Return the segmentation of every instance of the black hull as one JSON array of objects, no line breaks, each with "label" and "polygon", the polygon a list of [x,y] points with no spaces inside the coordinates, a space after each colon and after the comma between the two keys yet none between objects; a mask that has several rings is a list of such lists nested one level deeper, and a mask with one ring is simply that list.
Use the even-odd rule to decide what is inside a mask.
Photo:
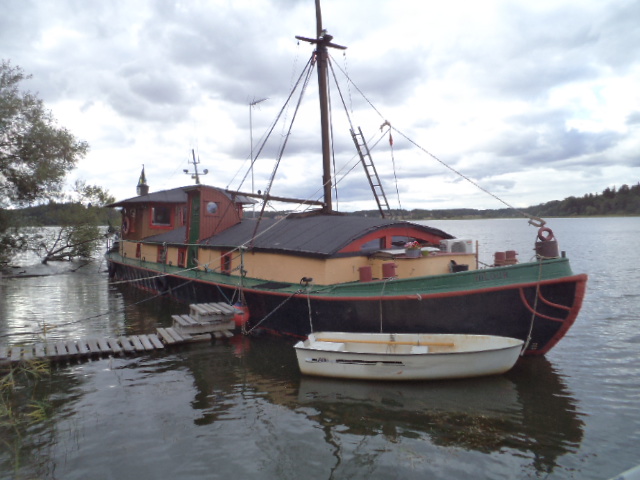
[{"label": "black hull", "polygon": [[[586,276],[578,275],[537,284],[522,284],[506,285],[499,288],[469,290],[439,295],[380,297],[339,298],[313,294],[308,298],[303,289],[296,293],[284,293],[273,290],[245,289],[243,294],[251,316],[245,330],[257,328],[295,337],[305,337],[312,331],[382,332],[399,333],[457,333],[499,335],[527,340],[531,336],[525,354],[530,355],[542,355],[551,349],[564,335],[575,320],[581,305],[586,285]],[[110,274],[118,280],[139,280],[133,284],[147,291],[169,295],[182,303],[219,302],[233,303],[239,299],[237,289],[219,284],[169,275],[158,277],[156,272],[124,264],[110,262]]]}]

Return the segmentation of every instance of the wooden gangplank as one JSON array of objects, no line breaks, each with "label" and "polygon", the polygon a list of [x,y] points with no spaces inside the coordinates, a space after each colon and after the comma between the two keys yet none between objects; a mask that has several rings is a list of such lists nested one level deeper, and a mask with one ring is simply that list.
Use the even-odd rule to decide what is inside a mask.
[{"label": "wooden gangplank", "polygon": [[[44,342],[28,345],[0,346],[0,364],[11,364],[33,360],[42,360],[52,362],[83,360],[107,356],[115,356],[131,354],[139,354],[162,350],[166,348],[203,340],[202,335],[192,336],[179,332],[173,328],[158,328],[155,333],[124,336],[114,338],[110,337],[88,338],[77,340],[72,340],[49,342]],[[212,333],[210,338],[220,339],[233,337],[233,333],[228,331]]]},{"label": "wooden gangplank", "polygon": [[60,340],[53,342],[42,342],[30,345],[0,346],[0,364],[9,364],[29,361],[34,359],[54,362],[78,360],[88,360],[92,358],[151,352],[174,346],[210,339],[224,339],[233,337],[233,315],[238,312],[232,306],[222,303],[191,304],[190,311],[193,315],[173,315],[173,327],[159,328],[153,333],[113,337],[97,337],[74,340]]}]

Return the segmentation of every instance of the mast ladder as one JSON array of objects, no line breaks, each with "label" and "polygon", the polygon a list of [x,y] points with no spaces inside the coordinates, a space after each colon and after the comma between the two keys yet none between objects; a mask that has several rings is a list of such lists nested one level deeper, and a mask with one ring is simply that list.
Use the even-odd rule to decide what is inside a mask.
[{"label": "mast ladder", "polygon": [[359,155],[375,199],[382,217],[383,218],[391,218],[391,211],[378,174],[374,164],[364,136],[359,126],[357,134],[352,128],[350,131],[355,145]]}]

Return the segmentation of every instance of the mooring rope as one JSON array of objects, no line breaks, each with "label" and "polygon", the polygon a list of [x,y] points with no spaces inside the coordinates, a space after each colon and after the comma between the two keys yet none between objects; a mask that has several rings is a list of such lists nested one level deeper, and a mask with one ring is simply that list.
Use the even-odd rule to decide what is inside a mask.
[{"label": "mooring rope", "polygon": [[379,301],[379,311],[380,329],[380,333],[383,333],[383,307],[382,300],[386,288],[386,284],[394,278],[390,277],[389,277],[384,280],[384,281],[382,285],[382,289]]},{"label": "mooring rope", "polygon": [[536,284],[535,299],[534,299],[532,315],[528,334],[525,342],[521,351],[520,356],[523,356],[529,345],[531,341],[532,337],[532,333],[537,312],[537,307],[540,289],[540,285],[542,274],[542,268],[543,260],[546,258],[541,256],[539,258],[539,266],[538,279]]},{"label": "mooring rope", "polygon": [[309,318],[310,332],[313,333],[313,329],[312,314],[310,298],[310,288],[308,284],[307,287],[307,300],[308,312]]},{"label": "mooring rope", "polygon": [[249,334],[260,325],[269,318],[286,303],[290,300],[295,296],[303,292],[304,290],[300,289],[290,295],[264,317],[255,325],[247,331],[246,331],[245,335]]}]

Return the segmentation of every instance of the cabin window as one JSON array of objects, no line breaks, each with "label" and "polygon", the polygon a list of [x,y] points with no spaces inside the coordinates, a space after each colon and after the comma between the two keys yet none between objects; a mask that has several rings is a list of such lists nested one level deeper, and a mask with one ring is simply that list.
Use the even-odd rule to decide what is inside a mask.
[{"label": "cabin window", "polygon": [[157,226],[171,226],[171,220],[170,209],[165,206],[156,206],[152,208],[152,225]]},{"label": "cabin window", "polygon": [[230,274],[232,266],[232,252],[224,253],[221,257],[221,273],[228,274]]},{"label": "cabin window", "polygon": [[177,262],[179,267],[185,268],[186,267],[187,249],[185,248],[179,248],[178,251],[178,257]]},{"label": "cabin window", "polygon": [[378,238],[369,241],[365,243],[360,247],[361,251],[374,251],[378,250],[386,248],[385,247],[384,240],[386,239],[382,238]]},{"label": "cabin window", "polygon": [[205,210],[208,215],[217,215],[219,207],[217,202],[211,202],[206,202],[206,206]]}]

